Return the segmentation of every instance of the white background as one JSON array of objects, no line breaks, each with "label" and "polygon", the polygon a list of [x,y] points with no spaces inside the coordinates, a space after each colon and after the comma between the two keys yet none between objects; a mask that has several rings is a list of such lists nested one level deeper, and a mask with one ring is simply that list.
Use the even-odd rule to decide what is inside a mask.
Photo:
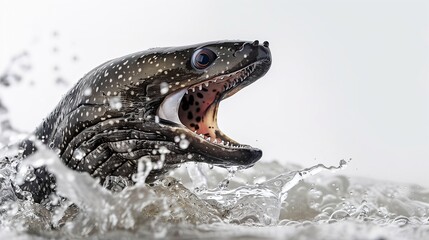
[{"label": "white background", "polygon": [[[25,75],[28,81],[0,91],[1,97],[10,108],[10,116],[15,127],[29,132],[51,111],[61,97],[77,80],[94,67],[107,60],[151,47],[176,46],[214,40],[233,39],[269,41],[273,57],[272,68],[265,77],[221,104],[219,115],[219,124],[223,131],[238,141],[256,146],[264,150],[263,162],[276,159],[282,162],[297,163],[306,167],[321,163],[337,166],[339,159],[353,158],[344,174],[428,185],[429,157],[429,5],[427,1],[362,1],[311,1],[307,0],[287,1],[113,1],[0,1],[0,71],[5,70],[11,57],[28,49],[33,69]],[[59,75],[71,84],[55,86],[54,82]],[[78,55],[78,61],[71,60]]]}]

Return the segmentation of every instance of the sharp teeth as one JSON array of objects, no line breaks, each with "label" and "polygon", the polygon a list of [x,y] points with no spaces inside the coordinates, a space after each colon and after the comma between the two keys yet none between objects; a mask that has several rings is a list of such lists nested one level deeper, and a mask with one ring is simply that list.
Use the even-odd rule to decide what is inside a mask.
[{"label": "sharp teeth", "polygon": [[217,139],[215,139],[214,138],[213,143],[217,143]]},{"label": "sharp teeth", "polygon": [[202,90],[202,85],[199,85],[199,90]]},{"label": "sharp teeth", "polygon": [[213,82],[216,83],[217,81],[217,79],[214,79]]},{"label": "sharp teeth", "polygon": [[207,88],[209,86],[209,82],[206,82],[205,85]]},{"label": "sharp teeth", "polygon": [[209,136],[206,140],[210,142],[211,138]]},{"label": "sharp teeth", "polygon": [[195,88],[192,88],[192,91],[195,92]]},{"label": "sharp teeth", "polygon": [[187,89],[185,93],[185,94],[189,94]]}]

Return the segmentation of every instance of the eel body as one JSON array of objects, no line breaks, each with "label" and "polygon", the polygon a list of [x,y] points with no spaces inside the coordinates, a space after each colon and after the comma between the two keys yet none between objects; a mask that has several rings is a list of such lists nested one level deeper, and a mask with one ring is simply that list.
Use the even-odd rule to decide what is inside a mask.
[{"label": "eel body", "polygon": [[[216,41],[180,47],[155,48],[111,60],[97,67],[84,76],[63,98],[57,106],[34,132],[36,138],[57,152],[66,166],[77,171],[87,172],[103,183],[107,176],[119,176],[130,178],[137,170],[137,161],[144,156],[154,161],[163,161],[163,168],[151,171],[151,179],[179,164],[188,161],[204,162],[223,167],[234,166],[245,168],[253,165],[262,155],[262,151],[247,145],[241,144],[226,136],[217,126],[217,112],[220,101],[231,96],[261,77],[269,70],[271,63],[271,55],[268,42],[250,41]],[[35,201],[41,202],[55,189],[54,178],[43,168],[35,169],[36,179],[20,186],[22,190],[31,192]],[[27,140],[22,143],[24,158],[37,150],[33,141]]]}]

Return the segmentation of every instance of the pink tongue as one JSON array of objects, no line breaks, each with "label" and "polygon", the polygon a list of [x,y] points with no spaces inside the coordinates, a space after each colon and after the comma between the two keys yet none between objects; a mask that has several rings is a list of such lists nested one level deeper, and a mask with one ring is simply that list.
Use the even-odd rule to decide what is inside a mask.
[{"label": "pink tongue", "polygon": [[216,98],[224,88],[221,84],[211,84],[208,89],[204,87],[200,91],[198,87],[195,88],[195,92],[189,89],[189,93],[184,95],[180,105],[179,112],[179,117],[181,122],[187,127],[193,131],[197,131],[198,134],[202,134],[213,139],[215,138],[215,130],[217,129],[216,112],[216,106],[209,107],[214,103]]}]

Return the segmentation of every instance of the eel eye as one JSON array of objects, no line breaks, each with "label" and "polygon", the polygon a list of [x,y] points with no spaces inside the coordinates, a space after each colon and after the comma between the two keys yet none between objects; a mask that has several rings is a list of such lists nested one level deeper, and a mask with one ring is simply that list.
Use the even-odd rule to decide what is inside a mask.
[{"label": "eel eye", "polygon": [[209,49],[205,48],[203,48],[194,52],[191,62],[193,67],[199,70],[207,68],[210,64],[212,64],[217,57],[215,53]]}]

